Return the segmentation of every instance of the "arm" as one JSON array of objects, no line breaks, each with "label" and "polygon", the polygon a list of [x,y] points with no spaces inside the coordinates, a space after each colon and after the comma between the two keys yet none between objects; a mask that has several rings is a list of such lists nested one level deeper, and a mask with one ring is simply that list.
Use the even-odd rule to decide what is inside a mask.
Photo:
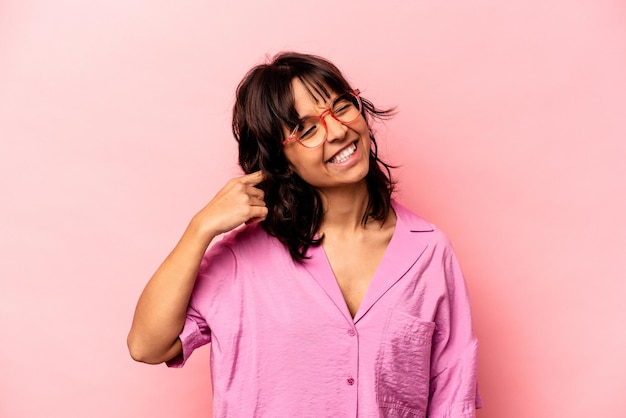
[{"label": "arm", "polygon": [[430,396],[428,417],[439,418],[449,417],[468,418],[475,417],[475,409],[482,407],[477,388],[477,340],[473,332],[469,298],[467,287],[457,260],[448,242],[445,249],[443,257],[443,266],[447,290],[446,296],[440,307],[437,317],[437,335],[433,349],[431,361],[431,369]]},{"label": "arm", "polygon": [[127,341],[131,357],[137,361],[153,364],[164,362],[178,355],[182,348],[179,336],[184,324],[188,305],[202,258],[209,245],[217,235],[231,230],[242,224],[262,221],[267,214],[262,190],[253,187],[264,179],[261,172],[256,172],[229,181],[208,204],[191,221],[177,245],[153,275],[140,296]]}]

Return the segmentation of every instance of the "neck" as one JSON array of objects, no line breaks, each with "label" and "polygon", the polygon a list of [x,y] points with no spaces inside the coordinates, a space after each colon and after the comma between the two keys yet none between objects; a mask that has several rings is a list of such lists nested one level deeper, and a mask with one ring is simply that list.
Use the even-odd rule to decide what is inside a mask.
[{"label": "neck", "polygon": [[326,231],[331,229],[336,230],[340,229],[345,230],[351,230],[355,231],[363,228],[362,219],[368,204],[369,198],[366,181],[363,181],[357,184],[342,188],[320,190],[324,207],[324,216],[320,228],[320,232]]}]

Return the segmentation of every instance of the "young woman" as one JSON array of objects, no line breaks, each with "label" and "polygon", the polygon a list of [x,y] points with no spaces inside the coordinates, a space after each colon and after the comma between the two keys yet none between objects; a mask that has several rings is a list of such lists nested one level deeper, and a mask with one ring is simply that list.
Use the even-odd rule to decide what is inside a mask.
[{"label": "young woman", "polygon": [[[195,348],[211,342],[214,417],[473,417],[478,404],[476,382],[477,341],[473,333],[466,286],[449,242],[438,229],[391,199],[393,184],[388,166],[378,158],[371,124],[374,119],[391,115],[391,111],[378,109],[351,86],[333,64],[317,56],[283,52],[267,64],[252,68],[238,87],[232,127],[239,146],[239,162],[246,175],[230,180],[192,220],[177,245],[149,281],[138,302],[127,344],[134,360],[181,367]],[[207,250],[216,236],[231,231],[227,236]]]}]

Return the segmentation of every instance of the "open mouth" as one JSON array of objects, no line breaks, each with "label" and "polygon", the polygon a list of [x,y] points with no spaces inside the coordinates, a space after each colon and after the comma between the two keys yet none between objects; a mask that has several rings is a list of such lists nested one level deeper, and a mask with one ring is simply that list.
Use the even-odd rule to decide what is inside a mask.
[{"label": "open mouth", "polygon": [[341,151],[337,153],[334,157],[327,161],[330,163],[341,163],[349,159],[351,155],[353,155],[356,151],[357,146],[355,141],[347,147],[345,148]]}]

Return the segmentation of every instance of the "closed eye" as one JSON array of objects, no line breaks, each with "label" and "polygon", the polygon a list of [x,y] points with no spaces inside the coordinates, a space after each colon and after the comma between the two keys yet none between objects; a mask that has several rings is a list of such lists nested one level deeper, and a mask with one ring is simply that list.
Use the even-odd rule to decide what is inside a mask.
[{"label": "closed eye", "polygon": [[311,136],[313,136],[317,129],[317,125],[313,124],[305,127],[303,126],[299,132],[298,137],[301,139],[305,139]]},{"label": "closed eye", "polygon": [[354,106],[354,104],[350,101],[346,99],[343,98],[334,104],[333,109],[333,113],[336,114],[340,114]]}]

